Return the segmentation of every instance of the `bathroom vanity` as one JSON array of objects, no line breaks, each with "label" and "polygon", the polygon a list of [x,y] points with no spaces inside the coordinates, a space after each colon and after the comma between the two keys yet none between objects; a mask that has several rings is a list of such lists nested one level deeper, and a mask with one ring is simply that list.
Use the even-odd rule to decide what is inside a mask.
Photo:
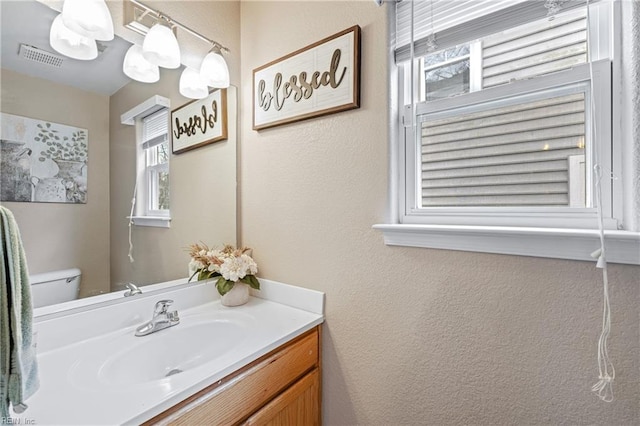
[{"label": "bathroom vanity", "polygon": [[[18,419],[39,424],[194,424],[221,425],[242,423],[251,424],[320,424],[321,388],[321,324],[323,320],[324,293],[260,279],[262,290],[254,293],[246,305],[230,308],[221,305],[213,283],[185,284],[92,307],[42,315],[35,319],[41,385],[39,391],[27,401],[29,407]],[[170,298],[180,317],[180,324],[142,337],[135,336],[135,329],[151,319],[156,301]]]}]

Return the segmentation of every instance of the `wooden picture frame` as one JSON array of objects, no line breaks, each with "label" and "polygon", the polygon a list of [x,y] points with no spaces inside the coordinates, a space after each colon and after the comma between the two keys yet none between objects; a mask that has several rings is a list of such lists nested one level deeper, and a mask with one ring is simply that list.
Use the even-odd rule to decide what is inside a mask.
[{"label": "wooden picture frame", "polygon": [[360,107],[360,27],[356,25],[253,70],[253,130],[259,130]]},{"label": "wooden picture frame", "polygon": [[173,154],[178,154],[216,142],[226,140],[228,136],[227,119],[227,89],[214,89],[206,98],[192,101],[176,109],[171,112],[171,137]]}]

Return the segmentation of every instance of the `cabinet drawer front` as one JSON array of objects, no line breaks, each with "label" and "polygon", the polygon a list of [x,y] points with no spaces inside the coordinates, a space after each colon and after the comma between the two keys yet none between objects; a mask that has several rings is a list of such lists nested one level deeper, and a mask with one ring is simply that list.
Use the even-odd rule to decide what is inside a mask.
[{"label": "cabinet drawer front", "polygon": [[284,389],[318,364],[318,331],[314,331],[246,369],[228,382],[218,387],[203,390],[199,395],[186,401],[171,409],[167,415],[159,415],[160,419],[156,418],[156,424],[185,425],[201,424],[214,425],[230,425],[241,421],[261,407]]}]

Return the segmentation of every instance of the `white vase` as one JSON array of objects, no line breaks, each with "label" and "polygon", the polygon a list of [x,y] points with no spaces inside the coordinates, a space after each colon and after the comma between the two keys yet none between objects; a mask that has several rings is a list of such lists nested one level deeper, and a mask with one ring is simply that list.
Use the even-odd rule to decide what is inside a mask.
[{"label": "white vase", "polygon": [[222,305],[231,307],[234,306],[239,306],[244,304],[248,302],[249,298],[249,287],[247,284],[240,282],[236,282],[231,290],[221,297],[221,301]]}]

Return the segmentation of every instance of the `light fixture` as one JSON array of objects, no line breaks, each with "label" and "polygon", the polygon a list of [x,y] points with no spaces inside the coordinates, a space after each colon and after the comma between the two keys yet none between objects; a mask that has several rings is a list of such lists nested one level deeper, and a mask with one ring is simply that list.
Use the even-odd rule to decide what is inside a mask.
[{"label": "light fixture", "polygon": [[229,71],[226,62],[222,56],[220,48],[218,45],[214,45],[214,48],[205,56],[200,69],[200,75],[203,81],[208,85],[215,88],[228,88],[230,83]]},{"label": "light fixture", "polygon": [[145,37],[142,48],[142,53],[145,59],[154,64],[161,67],[174,69],[180,67],[181,63],[180,58],[180,50],[177,39],[170,28],[163,23],[161,18],[149,31]]},{"label": "light fixture", "polygon": [[209,92],[207,85],[201,78],[198,71],[188,67],[186,67],[181,75],[179,83],[179,93],[185,97],[193,99],[202,99],[208,96]]},{"label": "light fixture", "polygon": [[150,63],[162,67],[175,69],[180,67],[181,63],[180,47],[176,38],[177,29],[182,30],[207,43],[213,47],[205,57],[199,71],[188,67],[182,72],[179,89],[183,96],[194,99],[200,99],[208,96],[208,86],[219,88],[225,88],[229,86],[229,71],[225,60],[222,55],[223,51],[228,54],[229,50],[219,43],[204,36],[157,10],[153,9],[137,0],[124,0],[124,9],[123,20],[125,27],[145,36],[142,46],[142,55]]},{"label": "light fixture", "polygon": [[95,40],[81,35],[66,27],[64,24],[62,15],[58,15],[54,20],[51,27],[49,40],[52,48],[58,52],[68,57],[80,60],[91,60],[96,58],[98,54],[97,45]]},{"label": "light fixture", "polygon": [[114,39],[114,31],[112,17],[104,0],[65,0],[62,9],[62,18],[66,27],[75,32],[86,37],[104,41],[108,41]]},{"label": "light fixture", "polygon": [[158,66],[151,63],[144,58],[142,52],[142,47],[134,44],[128,50],[125,56],[123,66],[123,73],[134,80],[145,83],[153,83],[159,81],[159,70]]}]

